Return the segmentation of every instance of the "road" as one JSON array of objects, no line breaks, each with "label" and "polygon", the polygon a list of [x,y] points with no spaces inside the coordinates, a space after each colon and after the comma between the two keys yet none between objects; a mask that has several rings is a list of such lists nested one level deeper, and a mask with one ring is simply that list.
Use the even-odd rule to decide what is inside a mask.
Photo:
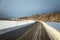
[{"label": "road", "polygon": [[30,29],[23,35],[17,39],[15,40],[50,40],[50,39],[47,33],[43,27],[43,25],[41,23],[37,22],[36,25],[35,25]]},{"label": "road", "polygon": [[22,28],[21,28],[8,32],[1,35],[0,36],[0,40],[50,40],[50,39],[44,28],[42,24],[38,22],[35,23],[27,26],[26,26]]}]

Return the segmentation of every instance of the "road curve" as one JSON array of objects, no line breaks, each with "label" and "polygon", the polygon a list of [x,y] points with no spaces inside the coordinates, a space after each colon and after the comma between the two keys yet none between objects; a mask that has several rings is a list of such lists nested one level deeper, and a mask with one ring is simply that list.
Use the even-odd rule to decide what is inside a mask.
[{"label": "road curve", "polygon": [[33,28],[31,28],[27,31],[21,36],[17,39],[15,40],[50,40],[49,36],[48,35],[43,26],[40,22],[38,22],[33,26],[31,27]]},{"label": "road curve", "polygon": [[50,40],[50,39],[42,24],[40,22],[36,22],[34,23],[21,28],[19,28],[15,30],[5,33],[4,34],[0,35],[0,40]]}]

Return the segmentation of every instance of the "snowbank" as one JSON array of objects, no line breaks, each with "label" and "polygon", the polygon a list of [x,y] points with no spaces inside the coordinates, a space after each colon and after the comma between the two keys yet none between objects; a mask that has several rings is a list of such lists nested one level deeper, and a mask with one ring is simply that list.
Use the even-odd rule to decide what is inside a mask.
[{"label": "snowbank", "polygon": [[0,20],[0,30],[6,29],[7,28],[11,28],[17,26],[28,24],[30,24],[36,22],[32,20],[28,20],[20,21],[12,21]]},{"label": "snowbank", "polygon": [[55,29],[47,24],[43,22],[41,22],[43,25],[46,31],[51,39],[52,40],[60,40],[60,33]]}]

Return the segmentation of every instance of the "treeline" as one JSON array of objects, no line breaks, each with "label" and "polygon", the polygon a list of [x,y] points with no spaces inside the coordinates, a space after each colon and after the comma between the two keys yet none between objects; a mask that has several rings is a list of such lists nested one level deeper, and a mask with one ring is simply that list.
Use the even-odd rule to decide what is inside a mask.
[{"label": "treeline", "polygon": [[0,18],[0,20],[26,20],[24,19],[30,20],[30,19],[34,20],[37,19],[35,20],[45,21],[49,21],[53,22],[51,21],[56,22],[60,22],[60,12],[53,12],[49,13],[39,14],[34,14],[30,16],[28,16],[17,18],[19,17],[13,18]]},{"label": "treeline", "polygon": [[0,17],[0,20],[10,20],[12,19],[8,18]]},{"label": "treeline", "polygon": [[51,12],[53,13],[49,13],[41,14],[35,14],[31,16],[21,18],[24,19],[34,19],[44,21],[49,21],[60,22],[60,12]]}]

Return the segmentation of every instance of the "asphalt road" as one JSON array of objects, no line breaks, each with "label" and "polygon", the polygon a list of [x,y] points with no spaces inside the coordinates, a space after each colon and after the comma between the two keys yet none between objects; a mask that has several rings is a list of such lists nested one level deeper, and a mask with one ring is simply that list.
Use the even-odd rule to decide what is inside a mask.
[{"label": "asphalt road", "polygon": [[37,22],[36,24],[32,26],[32,29],[31,27],[28,31],[24,32],[26,33],[24,34],[17,39],[15,40],[51,40],[48,35],[43,26],[41,23]]},{"label": "asphalt road", "polygon": [[[36,24],[36,23],[28,25],[24,26],[23,24],[24,27],[16,29],[15,30],[4,33],[0,34],[0,40],[15,40],[22,35],[29,29],[33,27],[32,26]],[[7,30],[9,29],[4,29]],[[3,29],[2,31],[4,31]],[[10,29],[11,29],[11,28],[10,27]],[[1,32],[1,31],[0,30],[0,32]]]},{"label": "asphalt road", "polygon": [[35,23],[30,25],[24,26],[26,27],[19,28],[15,30],[5,33],[1,35],[0,36],[0,40],[50,40],[49,36],[48,35],[43,27],[43,25],[41,23],[37,22]]}]

